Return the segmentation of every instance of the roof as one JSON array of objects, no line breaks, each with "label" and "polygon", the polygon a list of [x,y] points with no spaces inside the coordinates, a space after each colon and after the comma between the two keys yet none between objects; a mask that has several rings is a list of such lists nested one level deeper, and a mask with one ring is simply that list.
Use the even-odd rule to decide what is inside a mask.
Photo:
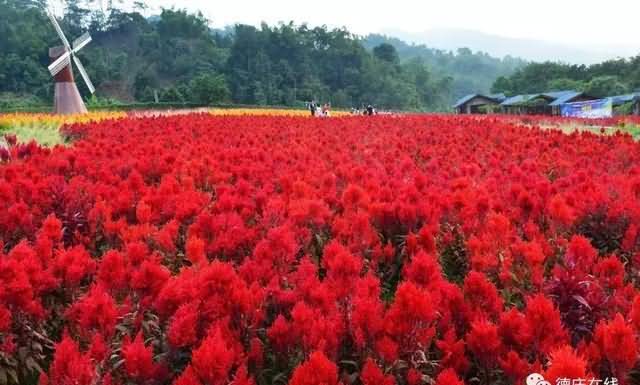
[{"label": "roof", "polygon": [[506,106],[512,106],[519,105],[538,98],[550,99],[551,101],[550,105],[556,105],[555,103],[559,100],[569,100],[574,98],[580,95],[580,93],[576,91],[570,90],[566,90],[562,91],[548,92],[543,93],[533,94],[518,95],[508,98],[500,104]]},{"label": "roof", "polygon": [[563,90],[561,91],[545,92],[544,95],[550,97],[554,99],[565,97],[572,94],[577,94],[578,92],[574,90]]},{"label": "roof", "polygon": [[635,92],[637,93],[633,93],[624,95],[620,95],[609,97],[612,99],[612,103],[615,105],[619,105],[638,100],[640,100],[640,92]]},{"label": "roof", "polygon": [[550,102],[550,106],[559,106],[566,103],[570,102],[574,99],[578,97],[582,96],[585,94],[583,92],[571,91],[567,91],[561,95],[556,98],[551,104]]},{"label": "roof", "polygon": [[523,103],[538,95],[528,94],[526,95],[516,95],[508,98],[501,103],[501,105],[506,106],[518,105]]},{"label": "roof", "polygon": [[477,94],[470,94],[461,98],[455,103],[453,107],[456,108],[457,108],[463,105],[477,96],[479,95]]},{"label": "roof", "polygon": [[465,96],[461,98],[455,103],[453,107],[457,108],[465,104],[473,99],[477,97],[480,97],[491,100],[497,103],[499,103],[503,101],[506,97],[503,93],[498,93],[500,94],[470,94]]}]

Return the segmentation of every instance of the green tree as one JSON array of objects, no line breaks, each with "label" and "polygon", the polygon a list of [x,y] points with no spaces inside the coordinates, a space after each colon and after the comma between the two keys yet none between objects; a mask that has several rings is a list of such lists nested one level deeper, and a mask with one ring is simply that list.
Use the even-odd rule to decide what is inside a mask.
[{"label": "green tree", "polygon": [[194,103],[205,105],[209,105],[226,101],[229,96],[229,91],[224,76],[217,74],[206,73],[195,77],[189,84],[189,100]]},{"label": "green tree", "polygon": [[182,103],[186,101],[184,94],[176,87],[173,86],[163,89],[159,96],[159,100],[162,102],[177,103]]},{"label": "green tree", "polygon": [[596,97],[602,97],[618,95],[627,93],[629,90],[627,86],[619,80],[618,76],[600,76],[594,78],[586,84],[585,92]]},{"label": "green tree", "polygon": [[504,76],[499,76],[495,81],[491,88],[491,92],[494,93],[506,93],[504,94],[510,95],[514,93],[513,90],[513,86],[510,79]]},{"label": "green tree", "polygon": [[532,63],[519,69],[507,77],[499,78],[494,82],[493,90],[506,91],[513,94],[531,93],[558,90],[572,89],[585,92],[599,97],[616,95],[635,90],[640,86],[640,55],[627,59],[616,59],[607,61],[589,66],[558,63]]},{"label": "green tree", "polygon": [[374,48],[373,51],[374,56],[380,60],[395,64],[399,63],[399,57],[396,48],[392,45],[388,43],[382,43]]},{"label": "green tree", "polygon": [[587,88],[584,82],[580,80],[576,80],[565,78],[554,79],[550,80],[547,84],[547,91],[557,91],[570,90],[583,91]]}]

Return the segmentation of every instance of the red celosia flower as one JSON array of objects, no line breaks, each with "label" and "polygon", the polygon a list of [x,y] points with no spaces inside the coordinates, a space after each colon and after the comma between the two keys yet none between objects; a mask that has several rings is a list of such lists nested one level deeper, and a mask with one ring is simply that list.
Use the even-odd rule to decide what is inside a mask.
[{"label": "red celosia flower", "polygon": [[551,301],[542,295],[537,295],[528,299],[526,305],[525,316],[531,335],[533,346],[543,353],[548,353],[553,349],[565,343],[568,336],[561,323],[560,314]]},{"label": "red celosia flower", "polygon": [[337,242],[332,242],[324,248],[323,259],[327,269],[327,281],[338,298],[344,297],[353,291],[353,285],[356,283],[362,269],[362,261],[353,255],[345,248]]},{"label": "red celosia flower", "polygon": [[564,198],[560,195],[556,195],[550,200],[549,207],[549,211],[552,217],[560,223],[564,225],[570,225],[576,219],[576,215],[572,207],[569,206]]},{"label": "red celosia flower", "polygon": [[388,337],[385,336],[376,342],[376,350],[381,357],[386,363],[391,364],[395,362],[399,357],[399,350],[400,348],[397,343]]},{"label": "red celosia flower", "polygon": [[127,336],[123,342],[122,347],[122,354],[124,361],[124,366],[127,374],[131,379],[139,381],[147,380],[153,376],[156,369],[153,359],[153,352],[151,347],[145,346],[143,339],[142,333],[138,333],[134,340],[132,342]]},{"label": "red celosia flower", "polygon": [[139,223],[147,223],[151,221],[152,214],[151,207],[144,202],[139,202],[137,206],[136,207],[136,217]]},{"label": "red celosia flower", "polygon": [[93,286],[87,294],[73,305],[67,313],[68,317],[76,320],[83,333],[98,332],[105,337],[109,338],[113,335],[119,314],[116,304],[113,298],[106,292],[102,286],[98,284]]},{"label": "red celosia flower", "polygon": [[630,319],[635,328],[636,332],[640,332],[640,294],[639,294],[635,296],[629,316]]},{"label": "red celosia flower", "polygon": [[471,326],[471,331],[467,334],[466,339],[467,344],[470,350],[474,353],[476,357],[486,365],[491,365],[496,361],[501,352],[502,347],[499,336],[497,326],[494,324],[485,320],[480,320],[472,322]]},{"label": "red celosia flower", "polygon": [[502,300],[498,294],[496,287],[489,281],[484,274],[472,270],[465,279],[464,284],[464,292],[465,298],[469,304],[471,313],[476,317],[484,317],[495,318],[502,310]]},{"label": "red celosia flower", "polygon": [[236,372],[236,373],[233,380],[233,384],[236,385],[255,385],[255,381],[250,377],[249,376],[247,369],[245,365],[241,365]]},{"label": "red celosia flower", "polygon": [[455,371],[451,369],[445,369],[436,377],[435,384],[438,385],[465,385],[458,377]]},{"label": "red celosia flower", "polygon": [[5,334],[8,332],[11,326],[12,319],[12,315],[10,311],[3,305],[0,305],[0,333]]},{"label": "red celosia flower", "polygon": [[508,311],[501,313],[498,326],[500,331],[500,336],[504,345],[509,348],[517,349],[526,348],[531,341],[532,336],[530,329],[530,325],[526,320],[525,316],[515,308],[513,308]]},{"label": "red celosia flower", "polygon": [[295,369],[288,384],[291,385],[338,385],[338,370],[336,365],[332,362],[321,352],[315,352],[310,355],[309,359]]},{"label": "red celosia flower", "polygon": [[530,366],[527,361],[527,360],[521,357],[514,351],[509,351],[504,358],[500,358],[499,361],[500,366],[506,375],[515,383],[523,383],[524,379],[531,373]]},{"label": "red celosia flower", "polygon": [[140,241],[133,242],[127,243],[125,247],[126,253],[127,258],[133,266],[140,266],[149,256],[149,250],[148,245]]},{"label": "red celosia flower", "polygon": [[199,324],[199,304],[196,302],[191,302],[180,306],[173,316],[169,325],[167,332],[167,336],[169,343],[176,347],[186,347],[194,345],[198,340]]},{"label": "red celosia flower", "polygon": [[417,249],[418,241],[416,234],[412,233],[408,233],[407,236],[405,240],[405,244],[406,250],[408,255],[412,255],[416,253]]},{"label": "red celosia flower", "polygon": [[573,266],[577,265],[582,266],[590,266],[594,264],[598,255],[597,250],[593,247],[588,239],[582,236],[573,236],[570,241],[566,256],[569,262]]},{"label": "red celosia flower", "polygon": [[351,184],[353,185],[348,185],[343,194],[342,201],[343,204],[346,209],[355,209],[359,207],[365,207],[368,203],[368,197],[366,192],[359,186]]},{"label": "red celosia flower", "polygon": [[395,381],[392,375],[385,375],[382,370],[378,367],[374,361],[369,358],[366,362],[360,374],[360,378],[363,385],[395,385]]},{"label": "red celosia flower", "polygon": [[152,298],[157,295],[170,276],[170,271],[156,260],[150,259],[151,260],[146,260],[131,274],[131,287],[139,291],[144,296],[142,297],[148,296]]},{"label": "red celosia flower", "polygon": [[129,282],[128,283],[130,272],[129,267],[125,258],[121,253],[111,250],[103,255],[98,271],[98,280],[102,286],[114,290],[121,290],[128,286]]},{"label": "red celosia flower", "polygon": [[59,250],[54,261],[52,267],[54,276],[62,280],[65,286],[74,287],[80,284],[80,282],[90,274],[94,272],[96,268],[96,263],[91,258],[88,252],[81,246],[78,246],[68,249]]},{"label": "red celosia flower", "polygon": [[594,269],[594,271],[600,279],[604,287],[606,287],[612,290],[623,288],[625,270],[623,265],[619,258],[614,256],[612,256],[598,262]]},{"label": "red celosia flower", "polygon": [[411,263],[405,267],[404,274],[407,280],[426,288],[435,291],[443,280],[442,275],[441,268],[436,257],[432,255],[429,255],[422,251],[416,254],[411,260]]},{"label": "red celosia flower", "polygon": [[403,282],[397,289],[394,301],[385,316],[385,331],[397,341],[402,343],[400,343],[401,348],[410,348],[416,344],[426,346],[429,341],[433,336],[434,332],[431,324],[436,318],[435,305],[427,291],[419,288],[411,282]]},{"label": "red celosia flower", "polygon": [[254,249],[253,255],[255,259],[263,263],[267,263],[277,272],[283,272],[288,270],[295,259],[295,255],[297,251],[297,247],[293,232],[288,226],[283,226],[277,228],[271,229],[267,234],[266,238],[259,242]]},{"label": "red celosia flower", "polygon": [[100,362],[104,360],[109,353],[109,348],[106,344],[103,337],[97,333],[91,338],[91,343],[89,349],[89,354],[95,362]]},{"label": "red celosia flower", "polygon": [[273,343],[275,348],[282,351],[292,342],[292,336],[289,323],[287,321],[282,315],[278,315],[278,316],[268,330],[267,334],[270,340]]},{"label": "red celosia flower", "polygon": [[162,251],[172,254],[176,253],[176,242],[178,237],[179,227],[180,223],[176,220],[172,220],[164,226],[163,225],[162,229],[155,234],[154,238],[160,247]]},{"label": "red celosia flower", "polygon": [[196,237],[188,237],[185,249],[187,258],[191,263],[195,265],[206,261],[205,248],[204,241]]},{"label": "red celosia flower", "polygon": [[410,385],[418,385],[422,384],[423,376],[419,371],[414,368],[410,368],[407,373],[407,384]]},{"label": "red celosia flower", "polygon": [[204,384],[215,385],[227,384],[230,375],[230,371],[235,362],[236,358],[234,352],[228,345],[219,328],[215,328],[196,350],[193,351],[191,363],[196,375]]},{"label": "red celosia flower", "polygon": [[45,236],[54,242],[59,242],[62,238],[62,224],[60,220],[56,218],[55,214],[50,214],[45,220],[42,225],[42,231]]},{"label": "red celosia flower", "polygon": [[436,250],[436,245],[435,236],[438,230],[437,225],[424,225],[418,233],[418,240],[419,244],[424,252],[431,255],[435,254]]},{"label": "red celosia flower", "polygon": [[550,357],[550,362],[549,367],[545,373],[544,378],[551,383],[557,383],[558,379],[565,378],[574,379],[587,378],[586,362],[568,345],[564,345],[551,352]]},{"label": "red celosia flower", "polygon": [[250,347],[248,355],[249,362],[260,368],[263,366],[264,360],[264,350],[262,341],[257,337],[251,339],[250,343]]},{"label": "red celosia flower", "polygon": [[65,333],[61,342],[56,345],[53,361],[46,376],[41,377],[41,383],[53,385],[91,385],[95,379],[95,371],[91,359],[88,355],[84,355],[80,352],[76,343]]},{"label": "red celosia flower", "polygon": [[610,364],[615,375],[624,381],[630,371],[636,364],[638,357],[638,345],[636,341],[636,334],[631,326],[626,323],[622,315],[617,314],[613,320],[605,324],[601,323],[596,327],[600,330],[595,333],[597,337],[595,342],[600,345],[602,355]]},{"label": "red celosia flower", "polygon": [[470,364],[465,354],[465,340],[456,338],[454,330],[450,329],[445,335],[443,339],[436,342],[436,345],[442,353],[442,366],[452,368],[458,372],[463,373],[467,370]]},{"label": "red celosia flower", "polygon": [[638,225],[632,222],[627,229],[624,235],[621,245],[622,250],[627,252],[631,251],[635,246],[637,242],[638,234],[639,232]]},{"label": "red celosia flower", "polygon": [[351,331],[358,347],[363,348],[368,345],[372,345],[383,329],[384,325],[383,315],[384,311],[384,306],[380,298],[379,280],[369,274],[365,278],[358,280],[355,296],[352,301],[351,324]]}]

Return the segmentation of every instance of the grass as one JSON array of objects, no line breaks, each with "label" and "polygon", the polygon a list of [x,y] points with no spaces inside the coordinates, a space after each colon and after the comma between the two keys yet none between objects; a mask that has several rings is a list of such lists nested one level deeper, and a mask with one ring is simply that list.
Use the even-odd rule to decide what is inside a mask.
[{"label": "grass", "polygon": [[30,124],[10,126],[0,126],[0,136],[7,134],[12,134],[17,136],[19,142],[26,143],[34,140],[42,146],[52,147],[56,145],[66,145],[64,138],[60,134],[58,124],[48,124],[40,123],[38,124]]},{"label": "grass", "polygon": [[[591,132],[597,134],[601,134],[601,126],[593,126],[576,123],[565,123],[567,124],[555,125],[540,125],[544,129],[559,129],[566,134],[569,134],[575,131],[583,132],[584,131]],[[618,131],[630,134],[635,141],[640,141],[640,125],[626,124],[624,125],[620,125],[604,127],[604,135],[611,135]]]},{"label": "grass", "polygon": [[635,140],[640,140],[640,126],[638,125],[633,125],[627,124],[626,126],[619,128],[624,132],[629,133],[634,139]]}]

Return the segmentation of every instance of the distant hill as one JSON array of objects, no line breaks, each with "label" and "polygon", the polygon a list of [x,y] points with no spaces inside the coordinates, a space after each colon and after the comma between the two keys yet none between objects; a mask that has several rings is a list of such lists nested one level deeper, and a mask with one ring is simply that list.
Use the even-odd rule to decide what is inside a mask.
[{"label": "distant hill", "polygon": [[[94,40],[79,54],[96,89],[96,93],[90,101],[94,106],[124,102],[163,103],[209,105],[223,103],[258,105],[281,105],[302,107],[309,101],[331,102],[333,106],[346,108],[370,104],[382,109],[424,111],[446,111],[461,90],[448,70],[439,70],[427,64],[431,59],[401,60],[395,48],[389,44],[382,44],[372,49],[365,48],[360,37],[346,30],[285,23],[274,25],[238,25],[220,30],[212,30],[208,21],[202,14],[173,9],[163,9],[159,16],[148,17],[137,11],[127,12],[116,2],[109,2],[107,9],[93,7],[89,0],[81,0],[64,9],[59,21],[67,36],[76,37],[88,30]],[[53,82],[47,70],[49,64],[48,47],[61,43],[43,10],[40,0],[0,0],[2,8],[0,15],[0,108],[10,109],[38,101],[44,105],[52,100]],[[83,83],[79,82],[80,92],[87,98],[91,97]],[[477,61],[476,55],[469,55],[470,65]],[[455,59],[460,67],[465,62]]]},{"label": "distant hill", "polygon": [[388,43],[395,47],[401,60],[405,61],[420,58],[435,74],[452,78],[452,92],[453,100],[470,93],[485,93],[489,92],[495,80],[500,77],[507,77],[511,75],[517,70],[528,64],[525,60],[508,56],[501,58],[493,57],[486,53],[478,51],[474,52],[467,48],[457,48],[453,50],[438,49],[422,44],[407,43],[399,38],[376,34],[372,34],[363,38],[363,45],[370,50],[383,43]]},{"label": "distant hill", "polygon": [[531,39],[510,38],[484,33],[478,31],[461,29],[434,29],[419,33],[413,33],[400,30],[384,30],[384,34],[398,37],[403,40],[419,44],[424,44],[437,49],[454,50],[460,47],[468,47],[475,51],[481,51],[497,57],[504,57],[508,56],[519,57],[532,61],[545,61],[564,62],[572,64],[593,64],[619,57],[627,57],[640,54],[640,47],[631,47],[612,44],[605,47],[592,45],[580,47]]},{"label": "distant hill", "polygon": [[[209,104],[218,103],[301,106],[310,100],[330,101],[335,107],[350,107],[369,104],[388,109],[424,111],[445,111],[457,99],[469,93],[488,93],[496,82],[498,91],[511,92],[542,87],[550,76],[519,56],[529,58],[544,54],[561,60],[565,57],[578,57],[580,53],[557,47],[543,49],[538,43],[479,34],[471,31],[432,31],[428,37],[397,32],[392,35],[374,34],[362,37],[343,29],[331,29],[291,23],[231,26],[221,29],[211,29],[209,21],[200,14],[181,10],[164,9],[159,16],[146,17],[137,11],[126,12],[111,1],[107,10],[95,9],[88,0],[83,0],[66,9],[60,18],[63,30],[71,37],[79,36],[88,29],[94,40],[79,54],[97,90],[93,103],[111,103],[117,101]],[[51,103],[53,86],[47,67],[49,63],[48,47],[60,43],[38,0],[0,0],[3,6],[0,16],[0,108],[26,104],[38,99],[42,103]],[[604,64],[589,71],[582,69],[558,69],[553,86],[578,89],[575,82],[589,83],[591,76],[619,76],[620,91],[640,87],[640,74],[636,61]],[[79,83],[80,91],[89,98],[84,84]],[[601,88],[602,78],[590,88]],[[424,45],[410,41],[428,41]]]}]

